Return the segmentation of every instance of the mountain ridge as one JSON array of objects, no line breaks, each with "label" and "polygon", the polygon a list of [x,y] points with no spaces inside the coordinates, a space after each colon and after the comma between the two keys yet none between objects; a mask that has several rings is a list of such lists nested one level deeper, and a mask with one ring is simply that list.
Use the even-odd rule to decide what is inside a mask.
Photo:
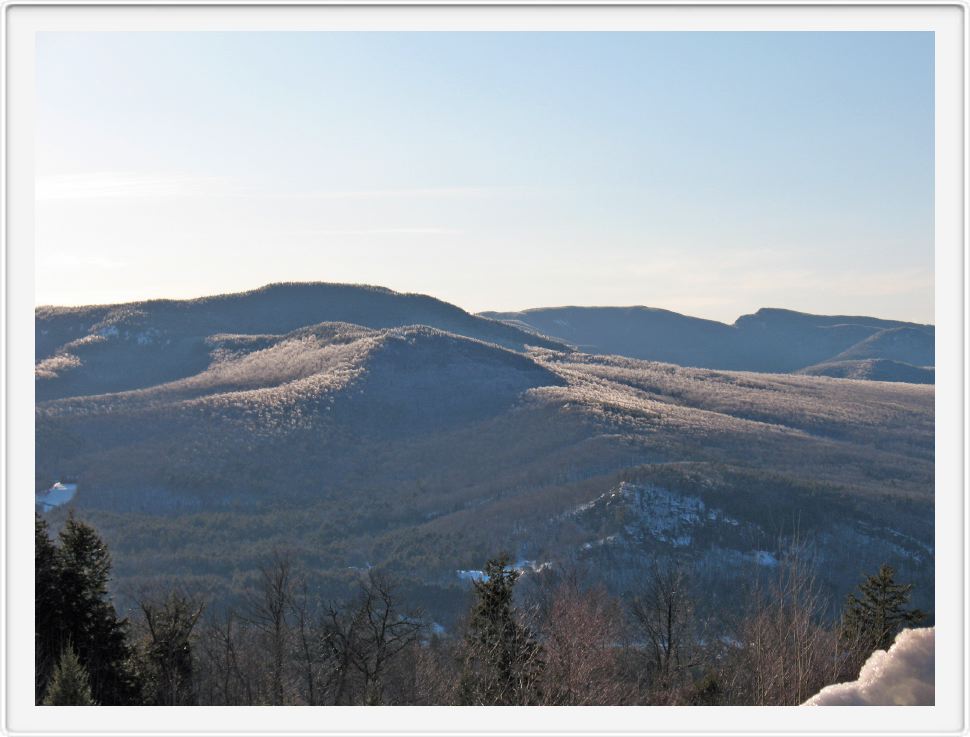
[{"label": "mountain ridge", "polygon": [[[902,365],[898,375],[884,370],[879,380],[908,380],[902,376],[918,375],[910,369],[933,365],[935,326],[865,316],[817,315],[780,308],[762,308],[753,313],[741,316],[732,324],[690,316],[664,309],[641,306],[615,307],[573,307],[535,308],[514,312],[484,312],[479,314],[525,329],[532,329],[591,353],[621,355],[644,360],[656,360],[702,368],[790,373],[838,360],[885,359]],[[892,336],[909,335],[908,342]]]},{"label": "mountain ridge", "polygon": [[[530,345],[549,348],[564,348],[560,342],[473,314],[427,295],[403,294],[381,287],[314,282],[274,284],[246,292],[186,300],[155,300],[89,307],[39,307],[35,312],[35,330],[38,397],[43,400],[80,394],[97,394],[145,387],[196,374],[207,366],[211,358],[207,341],[216,334],[284,334],[321,322],[341,322],[377,329],[423,325],[521,351]],[[145,355],[133,365],[138,353]]]}]

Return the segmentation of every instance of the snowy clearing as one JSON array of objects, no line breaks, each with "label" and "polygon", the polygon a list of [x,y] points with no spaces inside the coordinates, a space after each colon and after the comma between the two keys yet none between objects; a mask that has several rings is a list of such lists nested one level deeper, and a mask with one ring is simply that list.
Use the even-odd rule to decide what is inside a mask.
[{"label": "snowy clearing", "polygon": [[43,492],[39,492],[35,494],[35,505],[40,507],[44,513],[58,506],[65,504],[73,499],[77,492],[77,483],[69,483],[57,482],[47,490]]}]

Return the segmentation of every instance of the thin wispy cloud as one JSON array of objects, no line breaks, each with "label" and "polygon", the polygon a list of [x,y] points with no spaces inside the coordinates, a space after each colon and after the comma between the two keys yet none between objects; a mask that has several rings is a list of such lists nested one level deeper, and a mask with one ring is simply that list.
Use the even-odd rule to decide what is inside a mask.
[{"label": "thin wispy cloud", "polygon": [[463,231],[457,229],[433,227],[386,227],[384,228],[330,229],[313,229],[289,231],[283,231],[282,235],[313,237],[338,237],[345,236],[354,237],[359,236],[363,237],[374,236],[409,236],[413,235],[428,236],[441,236],[460,235]]},{"label": "thin wispy cloud", "polygon": [[219,177],[157,175],[115,172],[94,172],[78,175],[50,175],[38,177],[35,186],[35,196],[38,201],[113,198],[160,198],[230,196],[239,193],[230,179]]},{"label": "thin wispy cloud", "polygon": [[508,194],[522,195],[528,192],[527,188],[512,186],[499,187],[477,186],[456,186],[452,187],[425,187],[390,189],[321,190],[301,192],[284,192],[268,194],[269,198],[289,198],[326,200],[335,199],[387,199],[410,198],[455,198],[489,196]]},{"label": "thin wispy cloud", "polygon": [[227,177],[118,172],[94,172],[85,174],[49,175],[38,177],[35,186],[35,197],[39,201],[116,198],[166,199],[171,198],[244,198],[318,200],[355,200],[424,198],[428,199],[477,197],[504,194],[523,195],[528,189],[521,187],[459,186],[325,190],[267,191],[251,183]]}]

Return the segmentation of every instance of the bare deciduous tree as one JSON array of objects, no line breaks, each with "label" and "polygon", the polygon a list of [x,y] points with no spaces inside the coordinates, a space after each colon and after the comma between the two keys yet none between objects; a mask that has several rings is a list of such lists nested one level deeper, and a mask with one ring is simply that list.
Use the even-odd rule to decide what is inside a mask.
[{"label": "bare deciduous tree", "polygon": [[318,638],[311,621],[312,616],[308,586],[305,578],[299,582],[299,590],[291,599],[290,606],[293,616],[296,621],[296,634],[298,654],[304,682],[306,701],[309,705],[316,705],[318,701],[319,662],[317,642]]},{"label": "bare deciduous tree", "polygon": [[394,658],[416,641],[423,626],[418,612],[402,612],[395,598],[394,588],[386,577],[378,573],[370,572],[362,582],[357,598],[350,607],[329,606],[324,619],[323,643],[332,664],[330,684],[334,704],[354,703],[377,704],[384,703],[385,677]]},{"label": "bare deciduous tree", "polygon": [[200,663],[206,670],[206,677],[200,679],[209,686],[210,696],[204,702],[222,705],[252,705],[256,703],[253,679],[243,665],[243,656],[239,653],[241,636],[238,615],[229,607],[219,619],[206,622],[203,635],[200,639]]},{"label": "bare deciduous tree", "polygon": [[636,630],[645,642],[649,659],[648,676],[654,702],[676,703],[679,691],[689,680],[689,668],[692,664],[693,648],[693,604],[688,590],[687,577],[681,568],[655,565],[642,593],[633,597],[629,608]]},{"label": "bare deciduous tree", "polygon": [[146,698],[155,705],[190,705],[196,703],[195,686],[193,680],[193,660],[192,647],[193,631],[204,609],[203,603],[178,592],[173,592],[161,600],[144,597],[137,603],[143,614],[148,636],[141,653],[144,663],[143,676],[147,691]]},{"label": "bare deciduous tree", "polygon": [[618,655],[624,640],[622,616],[619,603],[602,588],[583,589],[573,576],[560,585],[551,600],[541,629],[546,662],[543,678],[545,684],[543,691],[545,703],[552,705],[616,705],[630,702],[633,690],[622,680]]},{"label": "bare deciduous tree", "polygon": [[838,642],[834,630],[822,624],[823,602],[810,567],[795,550],[779,564],[775,578],[769,585],[756,587],[751,596],[751,605],[738,630],[739,645],[733,650],[726,672],[725,685],[733,702],[760,705],[792,705],[801,703],[836,678]]},{"label": "bare deciduous tree", "polygon": [[245,619],[267,638],[271,659],[270,702],[274,705],[286,704],[287,690],[285,669],[286,657],[291,635],[289,616],[293,592],[292,560],[288,554],[275,551],[271,563],[260,568],[261,584],[259,590],[250,597]]}]

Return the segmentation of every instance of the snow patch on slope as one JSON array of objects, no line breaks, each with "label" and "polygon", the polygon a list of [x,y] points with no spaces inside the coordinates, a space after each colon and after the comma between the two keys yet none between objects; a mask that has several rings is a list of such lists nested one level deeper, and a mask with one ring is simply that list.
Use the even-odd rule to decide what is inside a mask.
[{"label": "snow patch on slope", "polygon": [[35,505],[45,512],[62,505],[72,500],[77,492],[77,484],[72,482],[57,482],[47,490],[35,493]]},{"label": "snow patch on slope", "polygon": [[456,573],[459,579],[465,581],[487,581],[488,577],[483,571],[479,570],[457,570]]},{"label": "snow patch on slope", "polygon": [[568,516],[583,517],[594,515],[606,515],[623,521],[623,532],[627,538],[639,542],[654,540],[676,547],[683,548],[691,545],[697,528],[711,524],[725,524],[735,528],[740,525],[739,521],[727,515],[723,511],[707,505],[700,497],[673,492],[661,487],[623,482],[605,494],[572,510]]}]

